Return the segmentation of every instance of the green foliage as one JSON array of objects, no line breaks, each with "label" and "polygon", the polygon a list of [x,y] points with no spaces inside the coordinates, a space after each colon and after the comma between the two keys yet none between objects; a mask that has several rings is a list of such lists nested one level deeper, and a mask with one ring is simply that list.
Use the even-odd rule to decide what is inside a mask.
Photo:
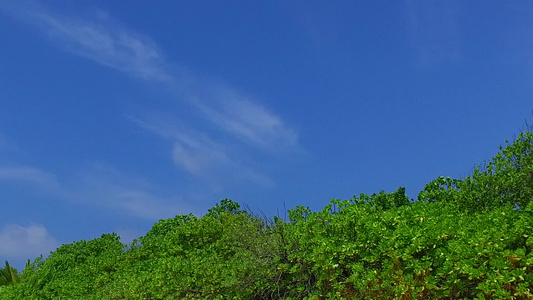
[{"label": "green foliage", "polygon": [[528,289],[533,289],[533,257],[531,253],[533,242],[530,236],[533,231],[533,220],[531,212],[517,211],[509,206],[493,210],[486,214],[470,214],[455,206],[438,203],[415,203],[384,211],[376,211],[372,205],[367,203],[361,205],[360,198],[350,202],[333,200],[332,204],[340,206],[339,212],[331,213],[329,206],[321,212],[311,213],[301,208],[293,212],[298,221],[285,228],[287,256],[280,258],[284,263],[280,265],[286,274],[287,296],[292,298],[315,297],[319,299],[349,298],[360,299],[391,299],[395,298],[418,299],[429,299],[453,297],[459,299],[494,296],[496,291],[522,297],[528,297]]},{"label": "green foliage", "polygon": [[99,290],[105,286],[111,281],[113,273],[119,268],[122,255],[123,244],[119,242],[119,237],[115,234],[104,234],[100,238],[89,241],[81,241],[61,246],[45,260],[38,259],[32,264],[27,265],[23,273],[23,279],[21,283],[16,285],[17,298],[60,299],[58,298],[78,299],[83,298],[87,295],[97,294]]},{"label": "green foliage", "polygon": [[533,134],[528,131],[522,134],[511,144],[500,148],[500,152],[490,161],[484,167],[478,166],[471,175],[462,180],[440,177],[426,185],[424,189],[418,196],[418,201],[429,202],[441,201],[455,204],[471,212],[477,212],[492,209],[506,205],[513,205],[520,208],[526,207],[533,198]]},{"label": "green foliage", "polygon": [[301,299],[533,299],[533,175],[532,134],[526,131],[484,166],[476,168],[472,175],[460,180],[440,177],[428,184],[418,197],[419,201],[411,203],[402,187],[391,193],[381,192],[369,196],[364,194],[349,200],[333,199],[323,210],[314,212],[302,205],[288,211],[289,220],[277,218],[270,222],[242,210],[238,203],[225,198],[201,218],[190,215],[181,215],[155,223],[148,233],[125,248],[116,234],[105,234],[97,239],[63,245],[44,260],[40,258],[29,264],[20,276],[7,264],[0,274],[0,278],[18,278],[21,282],[0,287],[0,299]]},{"label": "green foliage", "polygon": [[108,294],[118,299],[189,299],[239,298],[246,299],[260,296],[262,291],[260,282],[267,278],[275,269],[274,259],[279,241],[264,221],[241,210],[238,204],[226,199],[210,210],[208,214],[199,219],[191,215],[179,215],[172,219],[162,220],[155,224],[152,229],[125,253],[125,259],[128,263],[116,276],[115,283]]},{"label": "green foliage", "polygon": [[15,284],[19,282],[20,281],[18,272],[15,268],[11,267],[7,260],[5,262],[5,267],[2,269],[0,269],[0,286],[7,285]]}]

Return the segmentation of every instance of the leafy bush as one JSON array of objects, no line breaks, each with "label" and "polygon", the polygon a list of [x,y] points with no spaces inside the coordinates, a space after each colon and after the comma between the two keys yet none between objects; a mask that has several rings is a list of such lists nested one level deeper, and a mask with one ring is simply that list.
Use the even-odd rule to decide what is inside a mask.
[{"label": "leafy bush", "polygon": [[100,238],[63,245],[44,260],[38,258],[16,277],[10,267],[6,269],[19,283],[0,287],[0,299],[475,299],[533,299],[533,172],[532,135],[527,131],[505,147],[489,162],[475,169],[472,175],[460,180],[440,177],[430,183],[419,193],[417,202],[410,202],[402,187],[391,193],[380,192],[370,196],[362,194],[350,200],[332,200],[322,211],[314,212],[302,205],[288,211],[288,221],[277,218],[270,222],[241,209],[238,203],[224,199],[201,218],[190,215],[181,215],[155,223],[150,231],[127,247],[120,242],[117,234],[104,234]]},{"label": "leafy bush", "polygon": [[19,282],[20,281],[18,273],[16,269],[11,266],[10,265],[6,259],[5,263],[5,267],[2,269],[0,269],[0,286],[5,285],[15,284]]},{"label": "leafy bush", "polygon": [[418,201],[429,202],[441,201],[452,202],[471,212],[475,212],[500,207],[504,205],[513,205],[519,208],[526,207],[533,198],[533,134],[528,131],[522,134],[511,144],[506,141],[508,145],[500,148],[500,152],[484,166],[479,165],[471,175],[462,180],[440,177],[426,185],[424,189],[418,196]]},{"label": "leafy bush", "polygon": [[22,282],[15,287],[17,299],[31,298],[44,299],[56,299],[60,298],[77,299],[96,293],[99,289],[105,286],[111,281],[112,275],[120,266],[120,262],[124,245],[119,242],[119,237],[115,234],[105,234],[100,238],[86,242],[82,241],[63,245],[54,252],[44,261],[37,259],[34,263],[27,266],[23,273]]}]

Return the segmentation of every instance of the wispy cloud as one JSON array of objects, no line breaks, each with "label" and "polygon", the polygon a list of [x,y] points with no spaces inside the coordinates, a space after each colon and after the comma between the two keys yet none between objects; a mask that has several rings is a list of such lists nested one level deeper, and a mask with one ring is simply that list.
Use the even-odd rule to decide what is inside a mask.
[{"label": "wispy cloud", "polygon": [[194,137],[187,134],[179,134],[174,143],[172,154],[173,161],[191,173],[198,175],[206,174],[206,171],[215,167],[222,167],[231,164],[231,160],[228,156],[223,146],[212,141],[205,137],[200,136]]},{"label": "wispy cloud", "polygon": [[91,18],[69,17],[48,10],[35,1],[22,0],[18,2],[7,1],[0,6],[20,20],[33,25],[38,30],[47,34],[54,43],[61,48],[70,51],[75,54],[94,61],[98,63],[124,72],[134,77],[154,81],[166,81],[171,78],[164,68],[165,62],[157,46],[147,37],[129,30],[119,25],[102,12]]},{"label": "wispy cloud", "polygon": [[221,130],[225,131],[235,137],[253,145],[264,148],[267,150],[284,150],[295,148],[298,144],[298,136],[295,130],[289,128],[281,118],[271,112],[265,107],[253,100],[252,98],[243,96],[229,87],[213,87],[213,92],[211,98],[206,101],[197,101],[195,104],[204,115]]},{"label": "wispy cloud", "polygon": [[179,126],[170,118],[159,113],[156,117],[152,117],[144,119],[129,117],[140,126],[169,141],[172,145],[172,159],[174,163],[188,172],[206,180],[211,184],[216,185],[225,178],[231,178],[235,181],[251,181],[259,184],[263,186],[271,186],[273,183],[269,177],[251,168],[242,158],[242,151],[233,146],[215,141],[205,134],[186,127],[185,125]]},{"label": "wispy cloud", "polygon": [[458,4],[454,1],[422,0],[405,0],[408,19],[408,29],[410,37],[423,65],[427,66],[447,61],[448,62],[457,60],[460,55],[460,49],[459,34],[457,20],[457,8]]},{"label": "wispy cloud", "polygon": [[142,128],[167,140],[171,143],[172,149],[171,159],[178,165],[194,175],[202,176],[206,175],[209,171],[215,168],[219,168],[225,165],[231,164],[231,159],[227,156],[228,149],[222,145],[210,139],[206,134],[195,131],[182,124],[180,126],[168,116],[163,114],[158,114],[155,116],[147,116],[143,119],[134,117],[128,117]]},{"label": "wispy cloud", "polygon": [[51,173],[41,170],[37,168],[26,166],[9,166],[7,167],[0,167],[0,181],[22,182],[28,184],[32,185],[56,194],[64,194],[64,190],[59,183],[55,175]]},{"label": "wispy cloud", "polygon": [[228,179],[234,183],[244,181],[253,182],[262,186],[266,187],[274,185],[273,180],[269,177],[261,172],[254,169],[242,161],[234,157],[229,157],[228,152],[224,152],[219,144],[215,144],[211,142],[194,139],[189,139],[186,143],[178,141],[174,143],[173,152],[173,159],[175,163],[181,166],[191,173],[201,176],[212,184],[227,183]]},{"label": "wispy cloud", "polygon": [[111,67],[127,73],[133,76],[148,80],[163,81],[170,79],[163,68],[163,60],[156,46],[146,38],[126,31],[121,29],[106,27],[100,24],[81,21],[82,20],[64,20],[44,14],[40,14],[40,17],[48,27],[48,34],[54,39],[58,41],[71,51],[79,55],[93,60],[103,65]]},{"label": "wispy cloud", "polygon": [[94,205],[110,209],[141,218],[157,220],[158,219],[172,217],[178,214],[187,214],[195,211],[192,205],[187,205],[185,201],[178,196],[165,195],[146,179],[125,174],[110,166],[103,165],[99,165],[84,171],[78,177],[75,189],[79,199],[87,204]]},{"label": "wispy cloud", "polygon": [[[166,88],[185,104],[193,106],[203,117],[203,122],[211,125],[210,130],[183,130],[170,133],[173,146],[172,157],[173,161],[189,173],[205,178],[219,177],[221,167],[236,174],[243,174],[257,182],[267,182],[266,177],[256,172],[242,160],[230,155],[225,145],[214,141],[213,136],[223,136],[227,139],[233,139],[232,151],[239,146],[240,150],[250,148],[265,153],[291,151],[299,148],[297,132],[289,127],[282,118],[271,111],[256,99],[245,96],[228,85],[210,82],[181,69],[169,71],[167,62],[158,47],[149,37],[138,34],[114,21],[106,14],[98,14],[91,18],[70,17],[45,9],[35,1],[24,0],[25,6],[23,10],[14,2],[4,8],[17,14],[19,19],[34,25],[39,31],[43,32],[58,46],[75,54],[143,80],[162,83]],[[161,135],[161,127],[153,132]]]},{"label": "wispy cloud", "polygon": [[82,205],[87,205],[99,207],[132,216],[142,218],[155,220],[180,214],[195,212],[192,206],[185,204],[182,198],[164,195],[145,179],[127,175],[109,166],[98,165],[81,171],[77,174],[69,174],[70,181],[59,181],[56,175],[36,168],[26,166],[10,167],[0,167],[0,181],[7,181],[19,183],[63,200]]},{"label": "wispy cloud", "polygon": [[10,257],[22,259],[25,259],[37,257],[42,254],[45,256],[51,251],[55,250],[60,244],[56,239],[52,237],[46,228],[42,225],[34,224],[35,225],[24,226],[13,224],[6,226],[0,230],[0,257]]}]

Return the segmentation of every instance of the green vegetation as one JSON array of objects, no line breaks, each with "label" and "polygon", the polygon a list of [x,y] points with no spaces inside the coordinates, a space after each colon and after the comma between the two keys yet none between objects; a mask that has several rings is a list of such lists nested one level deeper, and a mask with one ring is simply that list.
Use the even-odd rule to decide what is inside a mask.
[{"label": "green vegetation", "polygon": [[19,275],[17,270],[9,265],[8,261],[5,261],[5,267],[2,269],[0,269],[0,286],[9,285],[19,283],[20,279],[19,280]]},{"label": "green vegetation", "polygon": [[501,149],[494,158],[463,179],[438,178],[426,185],[416,202],[410,202],[403,187],[392,193],[379,192],[370,196],[363,194],[350,200],[333,200],[322,211],[314,212],[303,206],[288,211],[289,219],[266,220],[240,208],[238,203],[225,199],[200,218],[189,214],[158,221],[147,234],[127,247],[120,242],[117,234],[104,234],[100,238],[61,246],[45,260],[39,258],[28,265],[17,280],[8,263],[0,275],[12,284],[0,287],[0,299],[533,299],[533,153],[533,134],[527,131]]}]

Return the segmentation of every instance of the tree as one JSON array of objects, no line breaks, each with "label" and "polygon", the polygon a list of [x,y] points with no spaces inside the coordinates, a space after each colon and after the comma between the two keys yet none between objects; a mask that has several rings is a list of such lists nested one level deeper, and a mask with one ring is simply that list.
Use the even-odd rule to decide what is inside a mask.
[{"label": "tree", "polygon": [[7,260],[5,262],[5,267],[2,269],[0,269],[0,285],[9,285],[19,283],[19,275],[17,270],[9,264]]}]

